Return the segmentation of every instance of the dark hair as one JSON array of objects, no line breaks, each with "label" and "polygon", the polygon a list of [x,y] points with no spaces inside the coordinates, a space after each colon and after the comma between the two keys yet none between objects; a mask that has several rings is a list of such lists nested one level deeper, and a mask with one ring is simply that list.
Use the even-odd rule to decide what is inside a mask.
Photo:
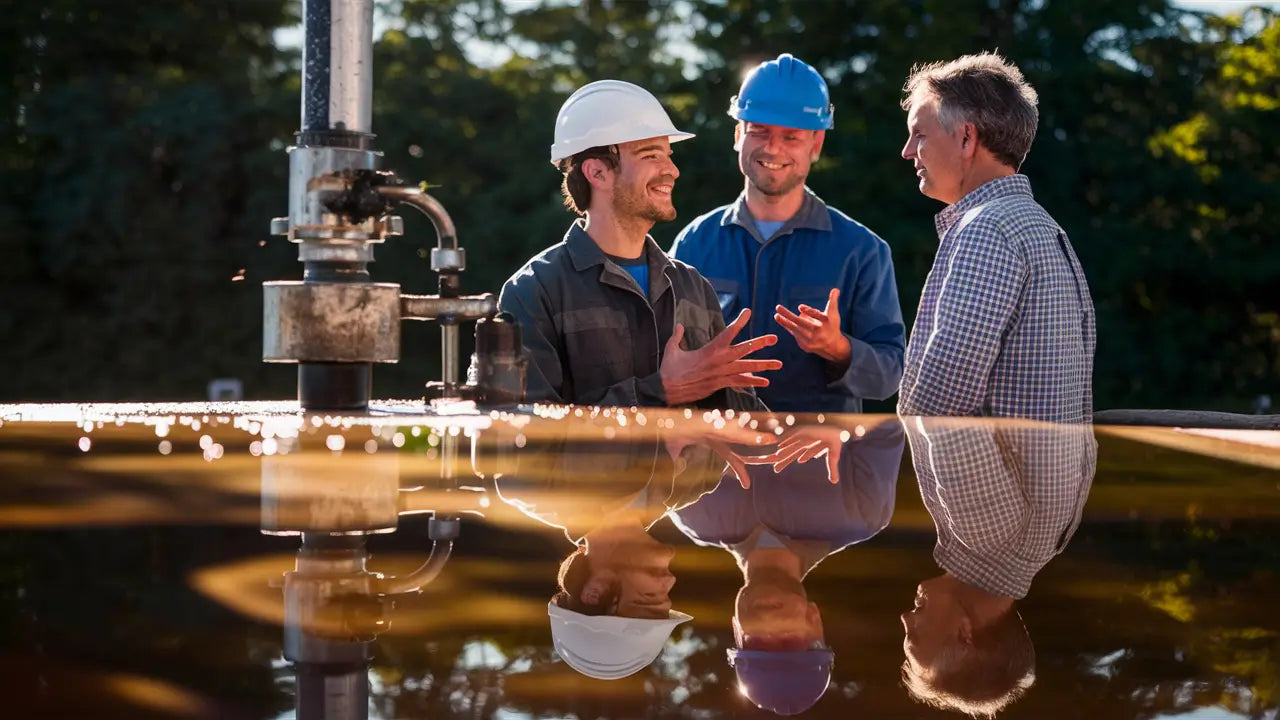
[{"label": "dark hair", "polygon": [[919,674],[908,659],[902,666],[902,681],[915,700],[937,708],[962,712],[974,717],[992,717],[1025,694],[1035,681],[1035,655],[1034,646],[1017,612],[1011,609],[991,624],[974,630],[972,645],[967,647],[956,644],[943,649],[926,675]]},{"label": "dark hair", "polygon": [[1034,138],[1038,122],[1037,93],[1024,78],[1020,70],[998,54],[985,52],[974,55],[966,55],[949,62],[938,62],[914,66],[904,86],[905,96],[901,103],[904,110],[910,110],[918,92],[922,90],[938,100],[939,121],[948,132],[954,132],[958,123],[974,123],[979,141],[1001,162],[1017,170],[1026,158]]},{"label": "dark hair", "polygon": [[590,576],[590,565],[583,546],[579,546],[576,550],[564,559],[559,568],[557,579],[559,590],[551,599],[557,606],[586,615],[600,615],[611,614],[617,603],[621,588],[616,584],[611,584],[596,603],[586,603],[582,598],[582,590]]},{"label": "dark hair", "polygon": [[618,151],[616,145],[592,147],[560,161],[560,166],[563,176],[561,189],[565,207],[579,215],[585,215],[590,204],[592,188],[582,171],[582,162],[593,158],[603,160],[613,171],[619,167]]}]

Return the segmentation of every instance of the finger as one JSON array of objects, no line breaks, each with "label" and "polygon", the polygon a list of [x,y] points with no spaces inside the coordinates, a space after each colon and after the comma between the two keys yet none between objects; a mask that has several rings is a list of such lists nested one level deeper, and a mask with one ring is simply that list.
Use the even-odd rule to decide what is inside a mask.
[{"label": "finger", "polygon": [[828,317],[827,313],[807,305],[802,305],[798,307],[804,319],[815,320],[820,324],[828,323]]},{"label": "finger", "polygon": [[826,459],[828,477],[831,484],[836,484],[840,481],[839,468],[839,453],[835,452],[828,452]]},{"label": "finger", "polygon": [[782,361],[774,359],[765,360],[749,359],[740,359],[725,364],[722,369],[721,375],[732,375],[748,373],[775,371],[781,369],[783,365]]},{"label": "finger", "polygon": [[666,352],[670,353],[675,349],[681,349],[681,343],[683,339],[685,330],[684,325],[676,322],[672,333],[665,347]]},{"label": "finger", "polygon": [[820,441],[815,441],[803,449],[798,460],[801,463],[805,463],[821,455],[826,452],[826,448]]},{"label": "finger", "polygon": [[749,490],[751,486],[750,475],[745,463],[740,459],[734,457],[730,457],[727,462],[731,470],[737,478],[742,489]]},{"label": "finger", "polygon": [[732,341],[747,325],[751,316],[751,310],[748,308],[742,310],[736,318],[708,344],[719,348],[728,346]]},{"label": "finger", "polygon": [[796,322],[775,313],[774,319],[782,328],[791,334],[798,340],[807,340],[808,336],[811,332],[810,328],[800,326]]},{"label": "finger", "polygon": [[839,288],[833,288],[829,293],[826,308],[826,314],[839,317],[839,308],[838,303],[840,292]]},{"label": "finger", "polygon": [[773,334],[767,334],[733,345],[725,350],[725,360],[738,360],[777,343],[777,336]]},{"label": "finger", "polygon": [[779,304],[775,308],[775,317],[781,316],[793,321],[793,322],[799,319],[798,315],[794,313],[784,306]]},{"label": "finger", "polygon": [[713,391],[723,388],[750,387],[767,387],[770,383],[769,379],[753,375],[749,373],[740,373],[738,374],[727,375],[716,379]]}]

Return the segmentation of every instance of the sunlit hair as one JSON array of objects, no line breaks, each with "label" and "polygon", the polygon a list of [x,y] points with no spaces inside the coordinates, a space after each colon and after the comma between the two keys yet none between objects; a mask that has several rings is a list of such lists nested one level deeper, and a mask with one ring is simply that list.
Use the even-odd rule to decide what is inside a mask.
[{"label": "sunlit hair", "polygon": [[614,582],[602,595],[598,602],[588,603],[582,599],[582,591],[590,576],[590,569],[584,546],[579,546],[576,550],[565,558],[560,565],[557,579],[559,590],[552,598],[552,602],[562,608],[587,615],[600,615],[611,614],[616,607],[620,593],[620,586]]},{"label": "sunlit hair", "polygon": [[563,176],[561,190],[565,207],[578,215],[585,215],[589,207],[592,195],[592,189],[582,170],[583,161],[593,158],[603,160],[611,170],[617,170],[619,166],[619,157],[617,147],[612,145],[592,147],[560,161],[560,166]]},{"label": "sunlit hair", "polygon": [[998,160],[1016,170],[1020,168],[1032,144],[1038,123],[1037,94],[1016,66],[995,53],[986,52],[974,55],[966,55],[952,61],[918,64],[913,67],[904,87],[903,108],[909,111],[920,92],[937,99],[939,123],[951,134],[962,123],[973,123],[977,131],[978,139]]},{"label": "sunlit hair", "polygon": [[943,648],[929,668],[917,667],[909,658],[902,665],[902,680],[912,698],[917,701],[936,708],[960,712],[977,718],[991,718],[1024,695],[1035,682],[1035,653],[1033,645],[1017,611],[1011,610],[989,626],[974,631],[972,647],[955,643]]}]

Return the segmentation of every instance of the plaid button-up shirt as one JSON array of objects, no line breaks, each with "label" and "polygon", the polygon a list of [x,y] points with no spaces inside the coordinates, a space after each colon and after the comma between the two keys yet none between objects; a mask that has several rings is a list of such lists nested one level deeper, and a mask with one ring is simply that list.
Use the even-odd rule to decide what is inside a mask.
[{"label": "plaid button-up shirt", "polygon": [[933,519],[938,533],[933,557],[941,568],[967,584],[997,595],[1020,599],[1026,595],[1037,572],[1065,548],[1078,526],[1096,468],[1096,444],[1091,425],[1051,425],[1016,421],[970,420],[913,417],[903,419],[910,442],[912,460],[924,504]]},{"label": "plaid button-up shirt", "polygon": [[1090,422],[1092,415],[1092,370],[1095,345],[1095,315],[1084,273],[1064,231],[1034,199],[1027,177],[1017,174],[989,181],[937,215],[936,225],[941,245],[926,281],[906,353],[898,407],[900,415],[974,415],[1022,417],[1062,423]]}]

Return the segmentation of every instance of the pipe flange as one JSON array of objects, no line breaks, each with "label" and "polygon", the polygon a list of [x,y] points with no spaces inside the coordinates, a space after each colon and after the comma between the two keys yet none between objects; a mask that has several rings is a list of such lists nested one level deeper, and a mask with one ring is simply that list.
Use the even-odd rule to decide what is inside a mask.
[{"label": "pipe flange", "polygon": [[303,263],[312,262],[326,262],[367,263],[374,262],[374,249],[369,243],[348,243],[342,244],[308,241],[299,243],[298,260]]}]

